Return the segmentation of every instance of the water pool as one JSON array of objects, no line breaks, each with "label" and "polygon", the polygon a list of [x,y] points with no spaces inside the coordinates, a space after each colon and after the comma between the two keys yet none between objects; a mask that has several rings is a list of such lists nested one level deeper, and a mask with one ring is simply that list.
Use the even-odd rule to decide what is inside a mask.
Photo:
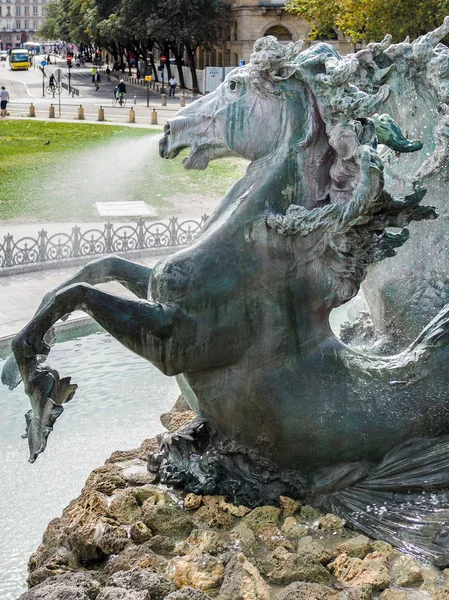
[{"label": "water pool", "polygon": [[[99,333],[57,344],[50,353],[49,364],[60,371],[61,376],[70,376],[79,386],[75,397],[66,407],[49,438],[47,449],[33,465],[28,464],[28,441],[20,438],[25,429],[24,413],[29,410],[30,405],[21,385],[12,392],[0,384],[0,523],[0,599],[15,600],[26,590],[27,563],[29,556],[38,546],[49,521],[59,515],[67,504],[78,495],[92,469],[100,465],[114,450],[138,447],[143,439],[153,436],[163,430],[158,417],[171,408],[179,392],[175,379],[164,376],[148,362],[134,355],[106,333]],[[0,371],[5,361],[0,359]]]}]

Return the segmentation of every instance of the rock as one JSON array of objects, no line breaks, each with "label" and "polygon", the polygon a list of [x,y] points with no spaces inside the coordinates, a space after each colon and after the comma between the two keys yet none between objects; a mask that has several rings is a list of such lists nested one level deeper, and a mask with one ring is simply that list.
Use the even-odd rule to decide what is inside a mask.
[{"label": "rock", "polygon": [[195,557],[189,555],[182,557],[175,557],[169,562],[166,573],[169,578],[174,582],[177,587],[182,587],[187,586],[202,590],[206,592],[217,590],[220,586],[222,582],[224,574],[224,567],[222,562],[218,559],[208,555],[204,555],[200,557]]},{"label": "rock", "polygon": [[292,537],[298,539],[302,537],[307,536],[310,530],[309,526],[304,523],[299,522],[295,517],[291,516],[286,518],[282,526],[281,531],[284,534],[289,537]]},{"label": "rock", "polygon": [[328,549],[319,541],[315,539],[310,536],[306,536],[298,540],[296,552],[301,555],[307,555],[311,556],[315,559],[322,564],[327,564],[330,560],[336,556],[336,554]]},{"label": "rock", "polygon": [[135,459],[114,464],[120,469],[120,473],[124,480],[129,484],[137,486],[149,484],[153,483],[156,477],[155,474],[149,472],[147,466],[147,462],[140,459]]},{"label": "rock", "polygon": [[295,581],[302,581],[325,584],[330,583],[332,579],[328,571],[315,559],[311,556],[290,553],[282,548],[278,548],[266,559],[270,569],[266,576],[272,583],[287,585]]},{"label": "rock", "polygon": [[241,522],[233,528],[230,532],[230,538],[235,542],[234,546],[237,551],[241,551],[248,557],[252,557],[259,548],[259,545],[257,541],[253,531],[245,523]]},{"label": "rock", "polygon": [[67,573],[46,579],[46,580],[20,596],[20,600],[89,600],[97,595],[100,589],[100,584],[97,574],[90,571],[82,571],[75,573]]},{"label": "rock", "polygon": [[151,530],[141,521],[137,521],[131,525],[130,530],[130,536],[133,542],[140,544],[145,542],[149,540],[153,535]]},{"label": "rock", "polygon": [[280,502],[280,506],[283,516],[286,517],[292,516],[294,514],[301,508],[301,503],[291,498],[284,496],[280,496],[279,500]]},{"label": "rock", "polygon": [[310,506],[306,505],[301,508],[300,513],[301,517],[304,519],[312,520],[316,520],[320,517],[320,513],[315,509]]},{"label": "rock", "polygon": [[220,600],[270,600],[270,589],[255,566],[249,562],[242,553],[238,553],[231,558],[226,567],[224,578],[219,594]]},{"label": "rock", "polygon": [[160,420],[163,426],[171,432],[175,431],[187,423],[195,418],[195,413],[190,409],[184,412],[180,412],[175,410],[175,406],[167,413],[165,413],[160,416]]},{"label": "rock", "polygon": [[256,530],[262,527],[269,525],[277,525],[280,515],[280,509],[276,507],[272,506],[262,506],[254,509],[244,517],[242,521],[249,527],[254,530]]},{"label": "rock", "polygon": [[155,535],[147,542],[147,546],[157,554],[168,554],[172,552],[175,547],[175,543],[170,537],[161,535]]},{"label": "rock", "polygon": [[369,538],[363,535],[358,535],[343,542],[337,546],[337,553],[342,554],[344,553],[351,557],[354,557],[362,559],[370,552],[371,546],[371,542]]},{"label": "rock", "polygon": [[302,582],[294,582],[286,587],[276,598],[276,600],[339,600],[339,593],[326,586],[318,584]]},{"label": "rock", "polygon": [[379,600],[408,600],[408,593],[403,590],[391,589],[387,589],[389,590],[386,590],[380,595]]},{"label": "rock", "polygon": [[293,544],[291,541],[281,534],[281,531],[274,525],[266,525],[256,530],[257,539],[261,541],[268,549],[273,550],[278,547],[282,547],[292,552],[296,551]]},{"label": "rock", "polygon": [[187,510],[194,510],[198,509],[201,505],[203,497],[201,495],[197,495],[192,493],[188,493],[184,499],[184,509]]},{"label": "rock", "polygon": [[251,509],[243,505],[235,505],[231,503],[226,502],[224,499],[220,499],[218,503],[219,508],[224,511],[229,513],[234,516],[240,518],[251,512]]},{"label": "rock", "polygon": [[[95,600],[152,600],[148,591],[137,591],[127,590],[122,588],[110,587],[104,587],[101,591]],[[71,598],[67,598],[67,600],[72,600]],[[64,600],[62,597],[60,600]]]},{"label": "rock", "polygon": [[180,590],[173,592],[166,597],[165,600],[210,600],[210,596],[204,592],[190,587],[185,587]]},{"label": "rock", "polygon": [[174,505],[162,504],[148,505],[144,503],[144,513],[142,519],[146,526],[150,528],[155,534],[175,536],[188,536],[194,527],[194,523],[189,518],[182,509]]},{"label": "rock", "polygon": [[104,569],[105,574],[112,574],[119,571],[125,571],[137,567],[146,568],[157,573],[164,573],[167,564],[167,560],[160,556],[154,553],[147,543],[136,545],[132,543],[128,544],[122,552],[118,555],[114,555],[110,557]]},{"label": "rock", "polygon": [[370,553],[363,560],[343,554],[339,555],[333,562],[328,565],[328,568],[340,582],[350,587],[358,587],[367,584],[372,586],[373,590],[378,591],[384,590],[390,584],[391,580],[386,563],[385,557],[378,553]]},{"label": "rock", "polygon": [[99,523],[93,537],[96,544],[102,551],[106,555],[116,554],[120,553],[129,542],[128,534],[125,528],[121,527],[114,527],[107,524]]},{"label": "rock", "polygon": [[414,559],[409,556],[401,555],[394,563],[391,570],[392,580],[394,584],[400,587],[406,587],[423,584],[423,576],[422,571],[418,563]]},{"label": "rock", "polygon": [[236,519],[231,514],[220,509],[218,504],[210,503],[201,507],[195,514],[195,519],[208,527],[226,530],[230,530],[234,526]]},{"label": "rock", "polygon": [[146,462],[149,454],[158,450],[158,442],[156,438],[151,438],[143,441],[139,448],[121,451],[121,450],[113,452],[111,456],[106,460],[105,465],[108,465],[132,460],[139,459]]},{"label": "rock", "polygon": [[205,530],[205,531],[195,530],[186,541],[192,548],[192,553],[196,556],[203,554],[217,555],[225,551],[228,546],[216,531]]},{"label": "rock", "polygon": [[339,517],[335,515],[329,513],[325,515],[318,518],[318,526],[320,529],[324,529],[336,531],[343,529],[344,525],[344,521]]},{"label": "rock", "polygon": [[108,586],[116,587],[134,591],[148,591],[151,600],[164,600],[165,596],[176,590],[175,585],[165,576],[148,571],[141,568],[137,568],[130,571],[123,571],[117,572],[107,579],[106,584]]},{"label": "rock", "polygon": [[97,468],[92,471],[87,480],[84,489],[92,489],[107,495],[111,495],[115,490],[123,488],[127,485],[125,480],[117,468],[113,464],[109,464]]},{"label": "rock", "polygon": [[394,550],[393,548],[389,543],[377,540],[376,540],[371,544],[371,548],[373,552],[376,552],[383,555],[386,559],[390,558],[394,554]]}]

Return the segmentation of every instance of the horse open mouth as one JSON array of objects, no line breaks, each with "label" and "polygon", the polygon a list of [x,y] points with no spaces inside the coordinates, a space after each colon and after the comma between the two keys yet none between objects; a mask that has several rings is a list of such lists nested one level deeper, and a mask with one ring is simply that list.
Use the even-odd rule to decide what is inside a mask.
[{"label": "horse open mouth", "polygon": [[175,128],[168,122],[164,127],[164,134],[159,143],[159,153],[162,158],[169,159],[176,158],[182,150],[189,148],[191,149],[190,154],[183,159],[183,166],[187,169],[205,169],[207,166],[209,161],[205,154],[204,150],[193,145],[182,139],[182,127],[177,135]]},{"label": "horse open mouth", "polygon": [[172,159],[177,157],[182,150],[189,147],[188,144],[182,143],[176,143],[169,122],[164,127],[164,134],[159,143],[159,153],[162,158],[168,159]]}]

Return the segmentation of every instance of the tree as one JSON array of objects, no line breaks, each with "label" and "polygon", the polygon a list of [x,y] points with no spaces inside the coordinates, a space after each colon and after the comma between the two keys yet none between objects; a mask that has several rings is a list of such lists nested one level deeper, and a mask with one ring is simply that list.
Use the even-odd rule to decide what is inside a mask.
[{"label": "tree", "polygon": [[413,2],[406,0],[289,0],[286,6],[287,10],[308,21],[312,27],[311,38],[315,39],[323,33],[340,30],[354,42],[363,41],[368,42],[381,40],[388,32],[392,35],[394,43],[401,41],[408,35],[413,39],[438,27],[449,12],[449,0],[427,0],[423,2]]}]

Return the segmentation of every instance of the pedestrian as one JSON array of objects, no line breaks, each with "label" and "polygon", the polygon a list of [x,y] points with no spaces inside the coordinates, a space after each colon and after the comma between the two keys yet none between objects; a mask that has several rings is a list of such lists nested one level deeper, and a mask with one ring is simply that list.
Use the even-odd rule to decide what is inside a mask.
[{"label": "pedestrian", "polygon": [[0,92],[0,101],[1,117],[6,117],[7,115],[7,104],[10,100],[9,93],[5,87],[6,86],[2,86]]},{"label": "pedestrian", "polygon": [[137,68],[136,73],[137,80],[139,81],[141,77],[141,73],[139,68]]},{"label": "pedestrian", "polygon": [[174,75],[173,74],[169,81],[170,88],[169,95],[174,97],[175,95],[175,90],[177,85],[177,81]]},{"label": "pedestrian", "polygon": [[97,70],[94,76],[95,90],[98,91],[99,87],[100,82],[101,84],[101,78],[99,70],[98,72]]},{"label": "pedestrian", "polygon": [[107,64],[106,71],[105,70],[107,77],[108,81],[110,81],[110,77],[111,71],[108,65]]},{"label": "pedestrian", "polygon": [[48,53],[47,59],[47,63],[50,64],[51,64],[51,58],[49,54]]},{"label": "pedestrian", "polygon": [[92,82],[95,83],[95,78],[97,71],[96,67],[93,67],[91,71],[92,78]]},{"label": "pedestrian", "polygon": [[80,59],[79,56],[76,60],[76,67],[80,68],[78,67],[80,67]]}]

